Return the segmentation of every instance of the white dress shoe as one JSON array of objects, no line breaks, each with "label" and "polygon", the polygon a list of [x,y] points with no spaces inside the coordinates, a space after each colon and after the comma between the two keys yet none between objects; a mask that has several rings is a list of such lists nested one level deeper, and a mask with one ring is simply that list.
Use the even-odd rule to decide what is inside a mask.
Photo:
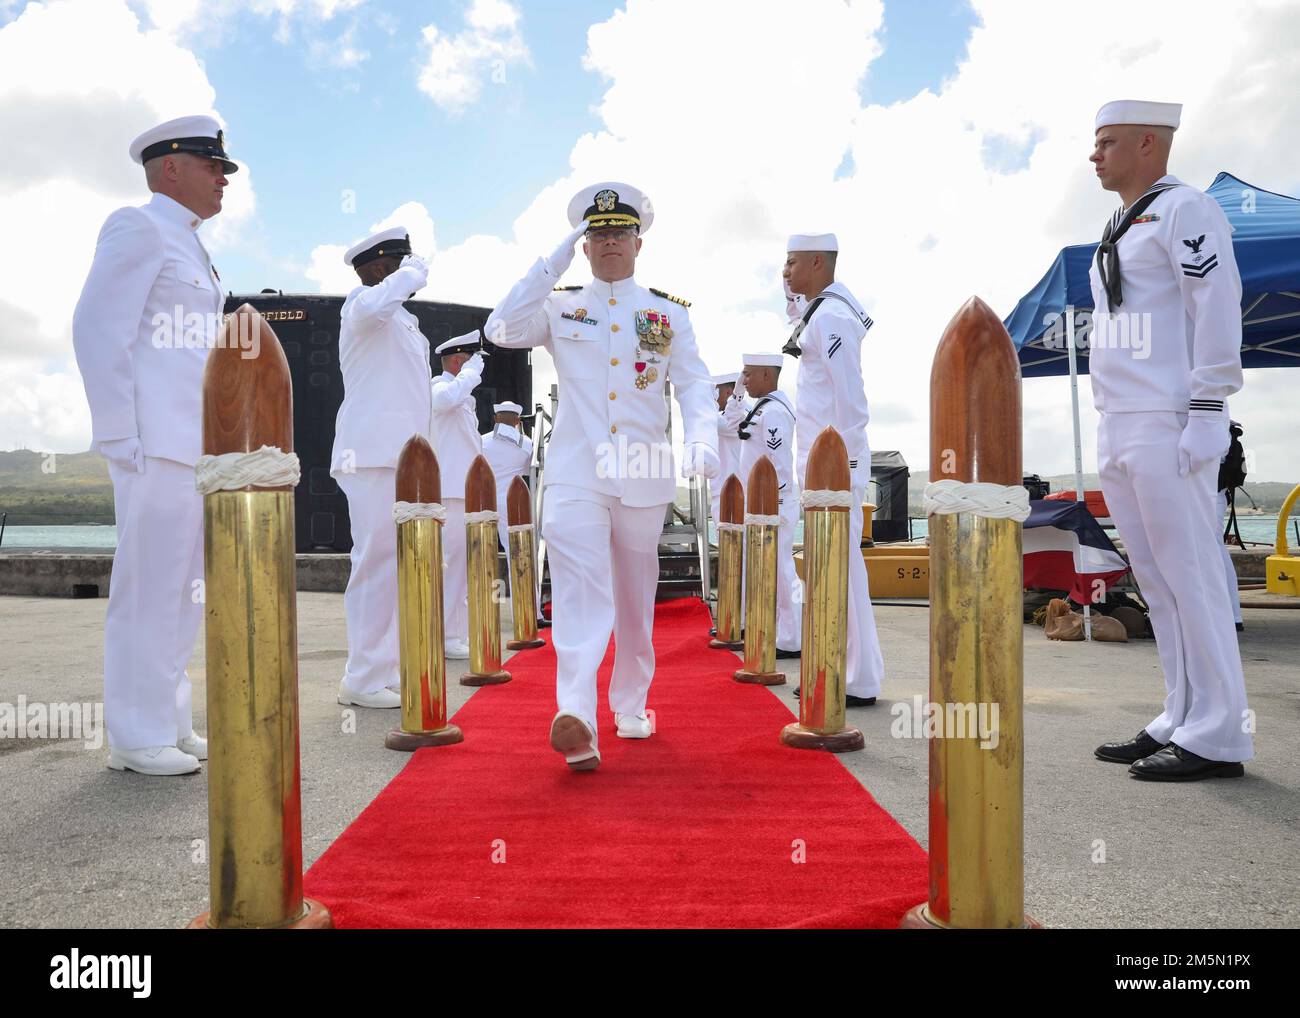
[{"label": "white dress shoe", "polygon": [[181,752],[192,756],[201,761],[208,760],[208,751],[207,740],[193,732],[188,737],[177,741],[177,747]]},{"label": "white dress shoe", "polygon": [[108,767],[121,771],[130,770],[142,774],[166,776],[191,774],[200,771],[199,760],[174,746],[161,746],[126,750],[111,747]]},{"label": "white dress shoe", "polygon": [[566,763],[573,770],[593,770],[599,766],[600,759],[595,732],[582,718],[570,712],[559,711],[553,720],[550,735],[550,740],[552,748],[565,756]]},{"label": "white dress shoe", "polygon": [[462,640],[448,640],[445,644],[445,658],[453,660],[468,660],[470,657],[470,649],[468,641]]},{"label": "white dress shoe", "polygon": [[629,739],[642,739],[649,738],[653,731],[649,717],[615,713],[615,718],[618,737]]},{"label": "white dress shoe", "polygon": [[339,687],[338,700],[340,704],[382,709],[391,708],[399,708],[401,704],[400,694],[387,687],[373,693],[357,693],[347,687],[345,681],[341,680]]}]

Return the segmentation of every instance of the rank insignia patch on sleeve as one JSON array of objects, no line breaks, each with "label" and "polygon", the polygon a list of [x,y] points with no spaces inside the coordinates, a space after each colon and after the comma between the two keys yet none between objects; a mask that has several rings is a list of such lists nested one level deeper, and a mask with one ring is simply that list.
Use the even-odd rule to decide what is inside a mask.
[{"label": "rank insignia patch on sleeve", "polygon": [[1202,233],[1199,237],[1183,239],[1182,243],[1190,252],[1191,261],[1179,263],[1185,276],[1191,278],[1205,278],[1218,264],[1217,254],[1201,252],[1201,248],[1206,239],[1206,235]]}]

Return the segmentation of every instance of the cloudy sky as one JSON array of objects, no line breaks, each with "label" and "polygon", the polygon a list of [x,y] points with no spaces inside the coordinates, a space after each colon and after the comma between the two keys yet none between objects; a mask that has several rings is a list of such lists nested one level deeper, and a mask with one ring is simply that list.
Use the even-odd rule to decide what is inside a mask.
[{"label": "cloudy sky", "polygon": [[[225,210],[203,233],[231,289],[343,293],[354,284],[341,252],[376,226],[402,222],[433,265],[425,297],[491,306],[538,255],[550,251],[565,233],[568,197],[587,182],[618,178],[641,186],[657,209],[636,273],[640,282],[685,296],[710,369],[736,370],[743,350],[778,350],[787,333],[779,272],[788,233],[832,229],[841,237],[840,275],[876,318],[863,355],[874,449],[900,448],[916,470],[927,466],[929,361],[949,316],[974,293],[1005,316],[1065,244],[1095,240],[1116,199],[1098,188],[1087,160],[1096,108],[1109,98],[1140,97],[1185,103],[1172,171],[1202,188],[1223,168],[1264,189],[1299,194],[1300,6],[1280,0],[1235,3],[993,0],[768,0],[441,0],[421,3],[366,0],[63,0],[0,3],[0,224],[0,449],[85,450],[90,420],[71,348],[70,319],[104,217],[116,207],[147,200],[142,173],[125,154],[131,137],[164,118],[213,111],[228,127],[228,148],[245,169],[231,178]],[[1300,445],[1294,439],[1294,380],[1280,371],[1249,373],[1232,415],[1245,422],[1259,480],[1300,480]],[[1025,469],[1046,474],[1072,469],[1068,381],[1025,382]],[[1085,469],[1095,469],[1094,417],[1083,380]],[[538,355],[538,392],[550,381],[549,358]],[[580,257],[565,282],[583,282]]]}]

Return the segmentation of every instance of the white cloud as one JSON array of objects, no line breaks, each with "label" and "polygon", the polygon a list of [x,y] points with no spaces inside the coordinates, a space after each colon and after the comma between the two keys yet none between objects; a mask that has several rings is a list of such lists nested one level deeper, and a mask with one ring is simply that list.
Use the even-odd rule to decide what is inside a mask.
[{"label": "white cloud", "polygon": [[519,28],[520,11],[506,0],[472,0],[464,16],[466,27],[453,36],[431,24],[422,29],[428,52],[419,79],[419,88],[441,107],[453,114],[463,112],[478,98],[487,78],[498,84],[504,82],[507,66],[513,63],[530,64],[529,52]]},{"label": "white cloud", "polygon": [[[5,364],[6,396],[0,407],[0,447],[23,442],[68,450],[85,448],[89,441],[89,413],[71,352],[70,317],[87,272],[100,226],[114,208],[148,200],[142,169],[126,155],[130,139],[151,125],[180,115],[215,111],[215,93],[196,57],[160,31],[143,29],[126,3],[95,0],[62,0],[49,4],[30,3],[16,19],[0,27],[0,65],[6,69],[0,88],[0,133],[10,145],[10,156],[0,174],[0,215],[8,242],[0,248],[0,305],[10,312],[0,318],[0,352]],[[256,201],[247,167],[231,177],[223,213],[203,230],[205,243],[217,255],[252,217]],[[39,253],[36,257],[23,241],[36,240]]]}]

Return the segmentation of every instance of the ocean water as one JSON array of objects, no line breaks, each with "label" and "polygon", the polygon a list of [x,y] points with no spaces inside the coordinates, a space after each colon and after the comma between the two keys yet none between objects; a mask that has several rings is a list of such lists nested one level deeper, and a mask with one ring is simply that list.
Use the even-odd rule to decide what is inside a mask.
[{"label": "ocean water", "polygon": [[[108,525],[94,526],[7,526],[0,541],[0,550],[35,549],[66,549],[111,550],[116,546],[116,528]],[[1257,542],[1271,546],[1275,540],[1277,516],[1238,516],[1242,538],[1247,542]],[[928,533],[927,522],[924,518],[914,518],[911,523],[912,541],[924,541]],[[1300,519],[1292,516],[1288,538],[1293,547],[1300,547]],[[796,543],[802,542],[802,522],[796,528]],[[716,532],[711,525],[710,530],[712,539],[716,541]]]}]

